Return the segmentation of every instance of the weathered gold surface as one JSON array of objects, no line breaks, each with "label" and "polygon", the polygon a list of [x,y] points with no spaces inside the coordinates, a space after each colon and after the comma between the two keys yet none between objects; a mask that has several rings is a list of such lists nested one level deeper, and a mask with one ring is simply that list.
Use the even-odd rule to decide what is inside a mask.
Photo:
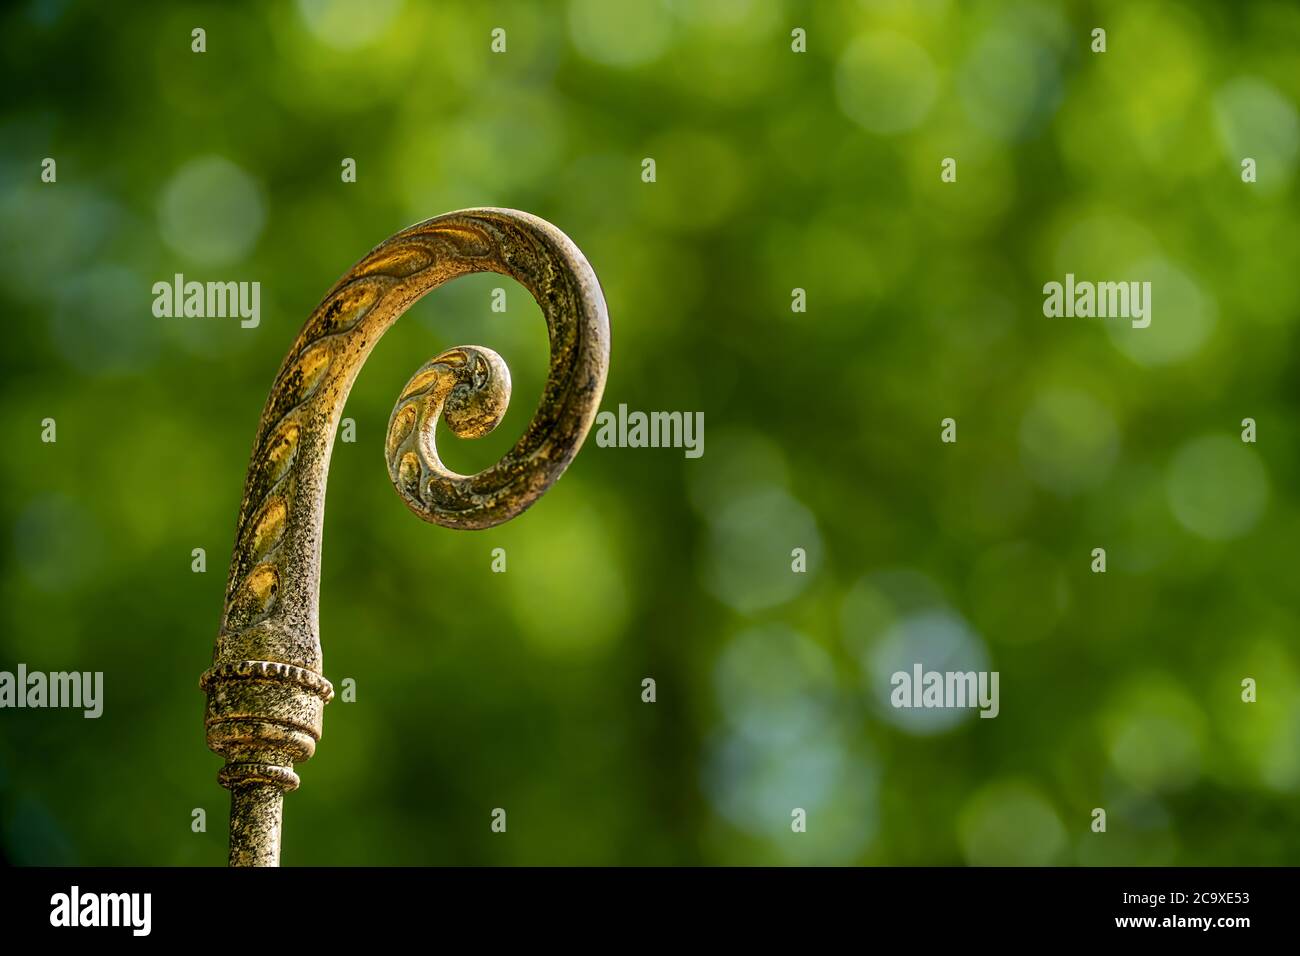
[{"label": "weathered gold surface", "polygon": [[509,397],[509,371],[496,352],[477,346],[454,347],[428,362],[407,383],[391,416],[385,447],[390,477],[408,507],[425,520],[453,528],[483,529],[505,522],[530,506],[562,473],[577,452],[597,412],[608,364],[609,336],[605,303],[594,273],[577,247],[546,221],[511,209],[474,209],[449,214],[407,228],[375,248],[336,283],[307,321],[281,367],[261,416],[247,477],[213,666],[203,676],[208,746],[227,760],[218,780],[232,792],[230,865],[278,865],[283,793],[299,786],[294,766],[313,755],[332,688],[322,674],[318,600],[323,511],[330,454],[341,413],[356,375],[380,336],[416,300],[447,280],[489,270],[512,277],[532,293],[547,320],[551,350],[549,375],[537,413],[518,442],[499,463],[473,476],[461,476],[443,467],[433,442],[439,414],[458,436],[486,435],[502,419]]}]

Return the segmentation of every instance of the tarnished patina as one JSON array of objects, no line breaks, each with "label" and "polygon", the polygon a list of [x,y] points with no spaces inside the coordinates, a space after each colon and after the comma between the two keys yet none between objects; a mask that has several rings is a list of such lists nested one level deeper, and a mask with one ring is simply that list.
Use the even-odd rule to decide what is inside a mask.
[{"label": "tarnished patina", "polygon": [[608,365],[609,335],[605,303],[595,275],[581,252],[563,233],[545,221],[520,211],[486,208],[455,212],[410,227],[380,244],[343,276],[311,315],[282,364],[262,413],[244,490],[221,624],[211,667],[203,676],[208,746],[227,760],[218,778],[232,793],[230,865],[278,865],[283,795],[300,784],[294,766],[313,755],[333,688],[323,675],[318,623],[320,558],[327,473],[336,429],[356,375],[380,336],[421,296],[456,276],[488,271],[510,276],[530,291],[541,307],[550,333],[550,372],[536,415],[515,445],[498,463],[473,476],[456,475],[441,463],[433,440],[439,415],[459,437],[478,437],[491,431],[503,417],[510,393],[509,371],[497,353],[477,345],[452,348],[428,362],[407,383],[391,416],[385,446],[390,477],[408,508],[427,521],[457,529],[484,529],[509,520],[530,506],[561,475],[582,444],[599,407]]}]

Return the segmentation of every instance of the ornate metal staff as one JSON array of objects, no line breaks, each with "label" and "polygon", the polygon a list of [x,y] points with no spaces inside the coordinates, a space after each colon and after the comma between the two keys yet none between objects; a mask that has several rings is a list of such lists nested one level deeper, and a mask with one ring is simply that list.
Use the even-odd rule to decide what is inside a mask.
[{"label": "ornate metal staff", "polygon": [[310,316],[280,368],[261,416],[247,477],[213,665],[200,679],[207,696],[207,746],[227,760],[218,779],[232,794],[229,861],[232,866],[278,866],[283,795],[300,785],[293,766],[311,757],[321,734],[323,711],[334,691],[323,675],[318,623],[320,554],[327,473],[336,429],[356,375],[380,336],[420,297],[449,279],[486,270],[510,276],[526,287],[539,303],[548,325],[551,352],[548,378],[536,416],[515,445],[499,463],[471,477],[445,468],[435,448],[435,427],[441,414],[458,437],[479,437],[492,431],[505,413],[511,388],[508,368],[495,352],[479,346],[454,347],[429,361],[406,383],[390,419],[385,447],[389,474],[406,505],[422,519],[451,528],[483,530],[524,512],[563,472],[582,444],[600,403],[608,365],[609,335],[605,302],[594,273],[579,249],[552,224],[521,211],[485,208],[454,212],[410,227],[380,244],[343,276]]}]

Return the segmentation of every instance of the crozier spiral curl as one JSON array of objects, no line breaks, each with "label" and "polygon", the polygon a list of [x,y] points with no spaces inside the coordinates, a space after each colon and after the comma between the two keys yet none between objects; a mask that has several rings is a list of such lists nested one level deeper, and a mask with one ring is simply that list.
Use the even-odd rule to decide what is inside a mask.
[{"label": "crozier spiral curl", "polygon": [[508,367],[497,353],[484,347],[466,346],[448,350],[426,364],[408,381],[390,418],[385,449],[391,481],[401,497],[413,512],[428,521],[458,528],[465,517],[472,521],[476,512],[476,493],[471,489],[472,479],[445,468],[436,448],[436,426],[441,416],[455,435],[462,438],[478,438],[493,432],[504,416],[510,399],[511,383]]},{"label": "crozier spiral curl", "polygon": [[537,412],[519,439],[500,461],[475,475],[459,475],[442,465],[433,437],[440,414],[456,436],[475,437],[488,433],[501,419],[509,399],[510,375],[500,356],[481,345],[452,348],[421,367],[403,389],[389,422],[385,449],[390,477],[408,508],[427,521],[454,528],[479,529],[497,525],[525,511],[561,475],[578,450],[595,417],[604,386],[609,347],[607,311],[598,282],[584,256],[562,232],[538,217],[508,209],[477,209],[448,214],[408,228],[375,248],[336,283],[307,321],[281,367],[264,409],[246,482],[216,660],[278,660],[319,671],[316,613],[325,489],[329,459],[343,407],[359,369],[382,334],[418,299],[449,279],[486,270],[514,278],[536,298],[548,326],[550,349],[548,376]]}]

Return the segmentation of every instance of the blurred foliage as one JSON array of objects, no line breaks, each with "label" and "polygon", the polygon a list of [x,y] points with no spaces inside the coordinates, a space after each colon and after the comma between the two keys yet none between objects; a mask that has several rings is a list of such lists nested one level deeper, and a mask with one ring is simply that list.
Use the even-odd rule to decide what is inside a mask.
[{"label": "blurred foliage", "polygon": [[[335,448],[326,521],[321,617],[327,676],[357,680],[357,701],[327,708],[323,744],[287,802],[284,856],[289,864],[698,863],[1253,864],[1295,862],[1300,843],[1300,684],[1294,554],[1299,539],[1296,238],[1300,9],[1289,3],[630,0],[119,5],[27,0],[0,13],[6,96],[0,120],[0,293],[6,314],[0,413],[4,432],[0,668],[104,670],[106,711],[98,721],[70,711],[0,712],[0,847],[10,863],[222,863],[227,799],[204,745],[197,678],[209,660],[252,434],[273,375],[301,323],[332,282],[370,247],[409,223],[468,205],[523,207],[565,229],[595,265],[608,301],[614,344],[605,407],[705,411],[706,453],[586,447],[561,483],[524,517],[488,533],[453,533],[415,521],[388,487],[380,443],[396,389],[424,359],[453,344],[484,343],[503,353],[515,375],[515,404],[495,436],[446,449],[454,468],[483,468],[515,440],[533,410],[547,362],[539,309],[511,284],[506,315],[489,311],[497,276],[467,277],[428,296],[380,342],[347,405],[359,438]],[[1001,672],[999,719],[889,709],[888,672],[915,661]],[[1042,316],[1041,287],[1064,277],[1153,281],[1153,326]],[[262,321],[154,318],[150,285],[180,272],[188,278],[262,282]],[[508,835],[489,833],[491,808],[508,809]],[[939,443],[940,419],[958,420],[958,444]],[[1259,680],[1258,704],[1239,701],[1242,677]],[[1089,832],[1093,806],[1109,810],[1106,835]],[[808,573],[791,575],[791,548],[807,548]],[[808,833],[790,833],[791,808],[807,809]],[[940,182],[941,158],[958,159],[957,183]],[[1108,573],[1089,572],[1094,547],[1108,549]],[[507,549],[509,572],[489,573],[494,547]],[[1093,27],[1108,29],[1108,52],[1089,51]],[[39,182],[45,156],[57,158],[57,184]],[[1258,421],[1258,444],[1238,440],[1246,416]],[[1243,156],[1258,161],[1258,183],[1240,181]],[[57,444],[39,442],[44,417],[57,419]],[[356,158],[358,182],[340,182],[342,158]],[[640,702],[643,677],[657,679],[657,703]],[[194,807],[207,808],[208,832],[190,832]],[[489,51],[494,27],[507,30],[507,53]],[[207,573],[190,572],[194,547],[208,551]],[[207,53],[190,52],[193,27],[206,29]],[[807,54],[790,51],[793,28],[807,30]],[[641,182],[642,158],[656,158],[657,183]],[[793,288],[807,290],[807,313],[790,311]]]}]

